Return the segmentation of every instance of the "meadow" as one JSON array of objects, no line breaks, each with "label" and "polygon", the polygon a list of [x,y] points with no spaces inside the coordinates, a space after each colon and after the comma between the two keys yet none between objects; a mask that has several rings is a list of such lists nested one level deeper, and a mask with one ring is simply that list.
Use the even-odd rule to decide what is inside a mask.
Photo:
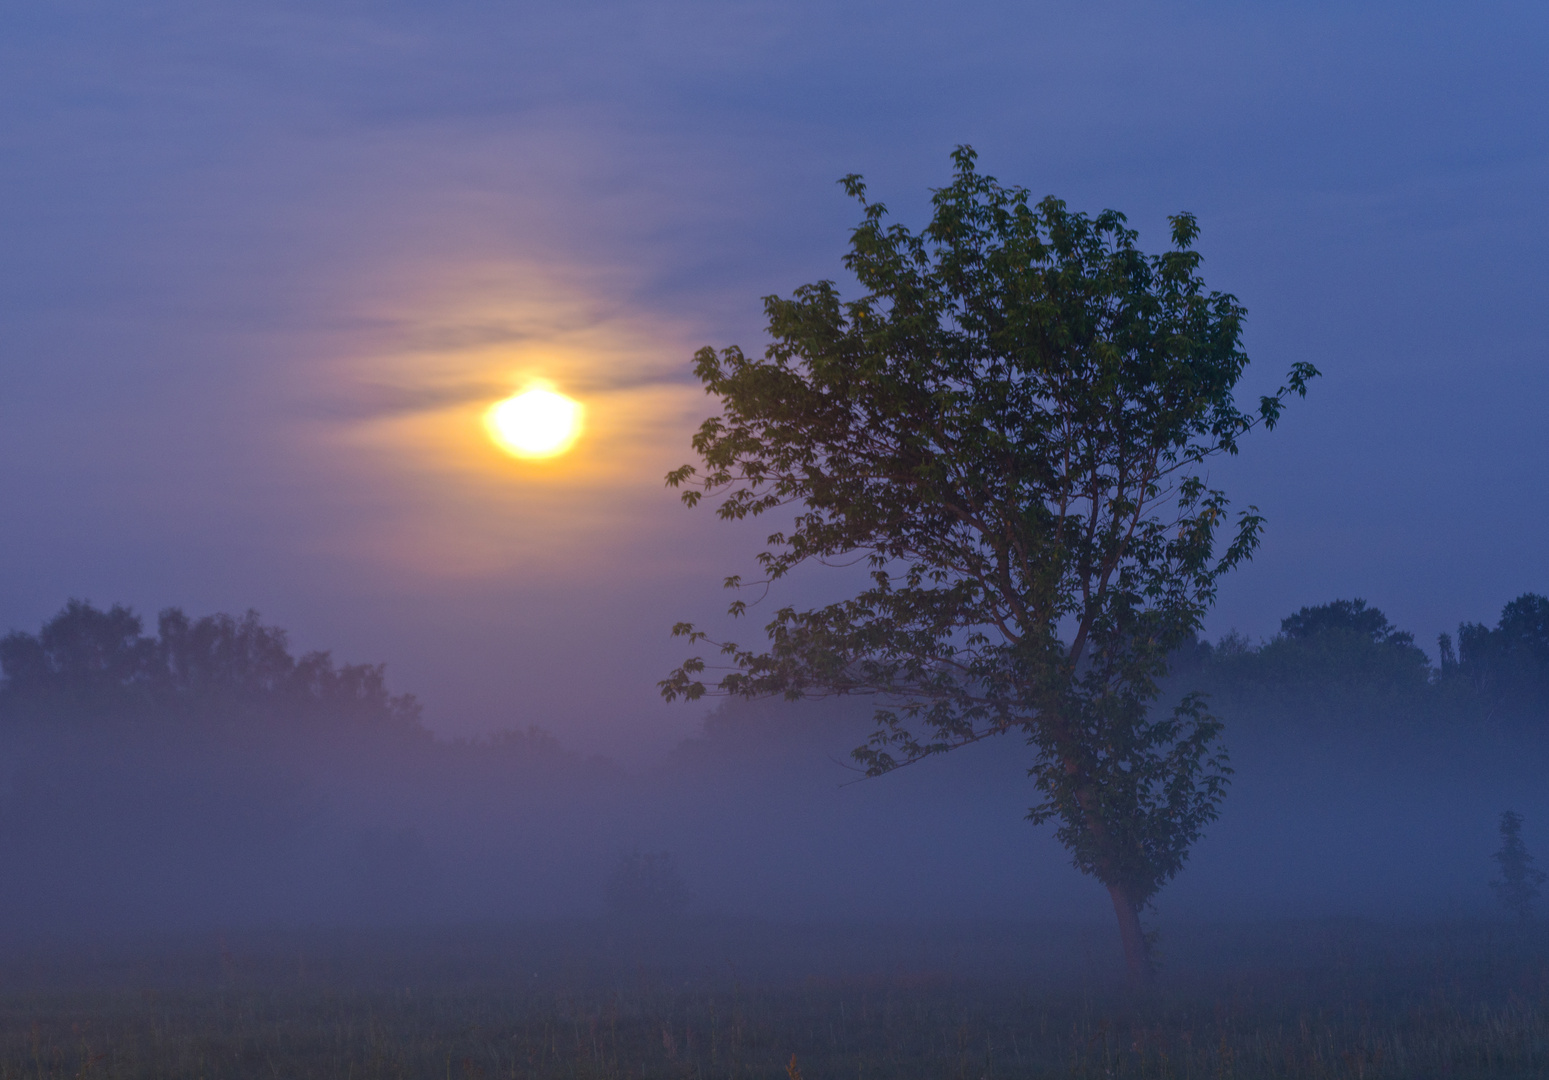
[{"label": "meadow", "polygon": [[1351,921],[1168,927],[1164,942],[1166,968],[1157,989],[1137,993],[1118,981],[1103,926],[993,925],[792,925],[720,921],[664,929],[577,921],[430,931],[291,932],[14,946],[5,955],[0,1011],[0,1077],[565,1078],[835,1078],[1160,1077],[1532,1077],[1549,1075],[1549,937],[1540,928],[1471,922],[1401,925]]}]

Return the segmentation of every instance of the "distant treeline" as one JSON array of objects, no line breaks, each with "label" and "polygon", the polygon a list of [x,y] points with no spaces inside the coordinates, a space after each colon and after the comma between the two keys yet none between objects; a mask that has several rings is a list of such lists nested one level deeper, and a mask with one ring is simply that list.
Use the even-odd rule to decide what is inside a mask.
[{"label": "distant treeline", "polygon": [[[177,607],[161,611],[153,635],[134,611],[119,605],[103,610],[74,599],[35,634],[17,631],[0,639],[0,716],[159,720],[214,716],[430,739],[414,695],[389,692],[383,664],[336,664],[327,651],[292,655],[285,630],[263,624],[256,612],[191,618]],[[1358,598],[1305,607],[1281,620],[1280,634],[1256,645],[1234,631],[1213,644],[1202,639],[1174,657],[1173,676],[1178,685],[1202,688],[1236,711],[1260,713],[1267,707],[1277,720],[1318,726],[1323,721],[1389,718],[1476,720],[1510,725],[1542,723],[1549,712],[1549,597],[1527,592],[1505,605],[1496,626],[1463,622],[1455,635],[1438,635],[1439,666],[1380,610]]]},{"label": "distant treeline", "polygon": [[1433,665],[1411,633],[1397,629],[1382,611],[1357,598],[1303,608],[1282,620],[1279,634],[1257,645],[1235,632],[1212,644],[1202,640],[1176,657],[1172,677],[1176,686],[1207,691],[1214,707],[1229,721],[1256,727],[1266,724],[1321,731],[1331,727],[1403,725],[1440,731],[1484,724],[1504,731],[1549,730],[1549,598],[1528,592],[1506,604],[1495,627],[1463,622],[1455,637],[1444,632],[1438,638],[1439,665]]},{"label": "distant treeline", "polygon": [[[391,692],[382,665],[337,663],[325,652],[293,653],[285,633],[256,616],[160,614],[152,633],[132,610],[72,602],[37,631],[0,638],[0,861],[0,940],[51,930],[67,933],[239,924],[420,922],[602,912],[622,854],[671,852],[696,909],[792,917],[1090,910],[1065,852],[1026,821],[1028,747],[1009,739],[860,784],[845,755],[867,736],[874,699],[724,701],[706,717],[701,733],[646,770],[570,753],[539,727],[544,717],[513,713],[510,731],[475,740],[436,737],[411,695]],[[1173,691],[1203,690],[1222,719],[1236,772],[1224,811],[1168,904],[1309,912],[1495,908],[1487,889],[1496,820],[1508,806],[1523,812],[1530,847],[1549,816],[1541,781],[1549,761],[1549,598],[1529,593],[1507,604],[1495,627],[1469,623],[1440,641],[1437,665],[1379,610],[1355,599],[1304,608],[1282,620],[1279,634],[1256,644],[1237,634],[1187,647],[1174,658]]]},{"label": "distant treeline", "polygon": [[14,631],[0,640],[0,709],[7,715],[53,715],[75,719],[109,716],[127,720],[217,714],[232,718],[260,716],[330,725],[348,724],[384,732],[427,734],[420,722],[420,707],[412,695],[388,692],[383,665],[357,664],[336,665],[327,651],[292,656],[284,629],[263,625],[256,611],[237,617],[221,614],[192,619],[177,607],[160,612],[155,636],[145,634],[141,617],[119,604],[105,611],[74,599],[35,634]]},{"label": "distant treeline", "polygon": [[327,652],[292,653],[284,630],[264,624],[256,613],[192,618],[176,608],[161,612],[153,634],[131,609],[72,601],[36,633],[12,632],[0,642],[0,857],[12,871],[0,884],[0,936],[53,928],[102,930],[240,923],[430,921],[564,908],[580,892],[598,896],[616,844],[600,852],[569,834],[562,790],[595,787],[618,770],[564,751],[552,737],[532,726],[475,739],[435,738],[414,697],[389,691],[383,665],[336,663]]}]

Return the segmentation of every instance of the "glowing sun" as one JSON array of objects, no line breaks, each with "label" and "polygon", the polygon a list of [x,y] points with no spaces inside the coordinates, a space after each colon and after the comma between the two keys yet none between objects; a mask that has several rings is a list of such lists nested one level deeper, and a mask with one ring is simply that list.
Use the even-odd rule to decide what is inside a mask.
[{"label": "glowing sun", "polygon": [[581,432],[583,408],[580,403],[547,387],[535,386],[494,404],[485,413],[484,424],[494,442],[508,453],[521,458],[547,458],[562,454],[571,448]]}]

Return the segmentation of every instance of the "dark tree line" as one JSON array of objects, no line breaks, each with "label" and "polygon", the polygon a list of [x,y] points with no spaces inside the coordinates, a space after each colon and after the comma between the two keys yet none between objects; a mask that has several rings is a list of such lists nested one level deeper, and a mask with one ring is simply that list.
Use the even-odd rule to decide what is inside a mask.
[{"label": "dark tree line", "polygon": [[419,703],[411,695],[390,693],[382,664],[336,664],[328,652],[316,651],[293,656],[284,630],[263,624],[254,610],[237,618],[223,613],[193,619],[176,607],[160,612],[155,635],[146,635],[142,618],[121,604],[104,610],[73,599],[35,634],[17,631],[0,638],[0,715],[141,718],[216,714],[230,719],[258,715],[406,733],[421,731]]},{"label": "dark tree line", "polygon": [[1506,604],[1494,629],[1478,623],[1464,623],[1459,626],[1456,652],[1448,634],[1439,635],[1440,664],[1439,678],[1444,682],[1468,688],[1494,715],[1517,720],[1542,717],[1549,708],[1549,598],[1529,592]]},{"label": "dark tree line", "polygon": [[[166,610],[150,628],[131,610],[75,602],[34,631],[0,638],[0,857],[13,871],[0,885],[0,936],[43,928],[162,921],[446,917],[534,910],[607,904],[618,912],[670,912],[683,906],[675,874],[657,854],[614,865],[630,843],[654,852],[669,843],[640,821],[664,795],[659,778],[631,778],[609,765],[568,754],[541,731],[513,732],[473,742],[436,738],[420,723],[414,699],[390,692],[381,665],[351,665],[292,649],[284,632],[253,615],[194,617]],[[1545,603],[1530,595],[1512,602],[1498,624],[1463,633],[1455,659],[1438,668],[1382,612],[1359,601],[1339,601],[1296,611],[1269,642],[1195,643],[1173,656],[1180,681],[1208,691],[1229,745],[1248,763],[1255,731],[1265,726],[1309,732],[1309,754],[1342,753],[1332,731],[1364,731],[1372,755],[1345,755],[1356,767],[1414,744],[1434,761],[1477,743],[1516,758],[1549,713],[1549,671],[1520,615]],[[743,847],[760,852],[760,802],[774,789],[789,799],[793,760],[823,766],[819,733],[797,715],[773,710],[757,728],[745,775],[722,777],[738,793],[721,810]],[[714,799],[695,793],[705,777],[727,771],[725,757],[684,755],[669,786],[682,796],[675,812],[700,821]],[[809,841],[780,802],[765,827]],[[1427,727],[1464,734],[1446,745],[1410,737]],[[1481,724],[1500,737],[1477,739]]]},{"label": "dark tree line", "polygon": [[1456,636],[1439,635],[1439,665],[1434,665],[1409,632],[1397,629],[1382,611],[1357,598],[1303,608],[1282,620],[1279,634],[1256,645],[1235,632],[1214,643],[1199,642],[1174,656],[1174,674],[1206,689],[1225,719],[1249,725],[1269,724],[1312,732],[1362,727],[1376,731],[1392,726],[1441,732],[1485,724],[1503,731],[1549,730],[1549,598],[1528,592],[1506,604],[1495,627],[1463,622]]},{"label": "dark tree line", "polygon": [[[292,730],[347,731],[430,739],[413,695],[391,693],[381,664],[337,664],[327,652],[292,653],[285,630],[264,624],[256,612],[191,617],[175,607],[162,611],[151,634],[139,615],[120,604],[104,609],[74,599],[35,633],[13,632],[0,639],[0,721],[172,724],[181,719]],[[1228,724],[1227,737],[1263,723],[1312,732],[1364,726],[1445,729],[1484,724],[1506,731],[1549,730],[1549,597],[1527,592],[1505,605],[1495,626],[1464,622],[1454,635],[1440,634],[1440,665],[1433,665],[1409,632],[1398,630],[1381,610],[1358,598],[1308,606],[1284,618],[1277,636],[1256,644],[1237,634],[1187,645],[1172,657],[1173,679],[1203,688]],[[480,748],[481,758],[559,753],[551,737],[540,732],[506,734]]]},{"label": "dark tree line", "polygon": [[0,936],[88,926],[110,932],[136,926],[194,926],[200,923],[489,917],[514,908],[555,905],[573,881],[600,874],[619,841],[609,833],[567,850],[558,791],[586,785],[595,791],[607,769],[565,752],[527,717],[510,716],[514,729],[478,739],[437,738],[423,723],[416,699],[390,690],[383,665],[338,663],[328,653],[293,650],[285,632],[254,614],[191,616],[175,608],[161,612],[152,631],[130,608],[72,601],[34,632],[13,632],[0,639],[0,857],[12,871],[0,884]]}]

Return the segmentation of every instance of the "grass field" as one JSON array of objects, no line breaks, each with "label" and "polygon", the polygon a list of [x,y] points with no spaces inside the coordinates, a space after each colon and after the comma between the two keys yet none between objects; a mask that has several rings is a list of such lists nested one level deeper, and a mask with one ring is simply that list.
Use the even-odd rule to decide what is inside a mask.
[{"label": "grass field", "polygon": [[1156,992],[1133,994],[1106,976],[1114,967],[1097,927],[781,927],[722,924],[651,933],[580,923],[416,933],[291,934],[12,949],[5,963],[7,989],[0,1001],[0,1077],[384,1077],[677,1078],[1144,1077],[1549,1077],[1549,940],[1540,930],[1481,925],[1398,926],[1346,923],[1180,928],[1169,933],[1174,958]]}]

